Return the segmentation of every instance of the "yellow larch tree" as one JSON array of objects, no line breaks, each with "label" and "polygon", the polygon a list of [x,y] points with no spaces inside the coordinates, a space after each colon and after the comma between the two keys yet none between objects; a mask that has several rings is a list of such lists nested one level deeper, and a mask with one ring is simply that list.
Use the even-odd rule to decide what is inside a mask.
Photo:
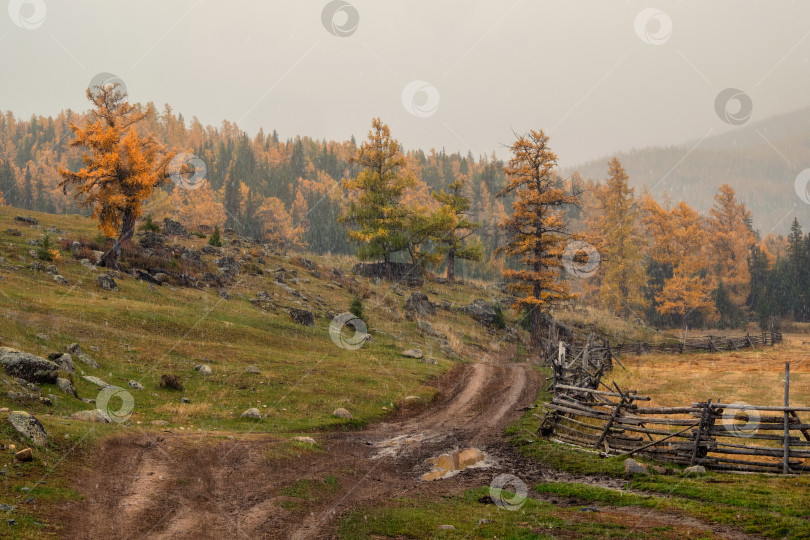
[{"label": "yellow larch tree", "polygon": [[84,127],[69,124],[76,137],[69,146],[89,149],[82,157],[83,166],[77,173],[61,167],[57,170],[62,178],[59,185],[66,194],[68,186],[74,186],[75,196],[82,206],[90,206],[101,230],[108,237],[118,236],[111,249],[103,255],[101,265],[117,269],[122,247],[130,241],[134,233],[136,221],[142,214],[142,204],[166,178],[166,167],[174,155],[165,151],[164,147],[150,135],[143,136],[136,131],[135,125],[147,117],[148,112],[140,110],[127,102],[125,94],[116,83],[111,85],[97,86],[87,90],[87,97],[94,107],[90,112],[88,124]]},{"label": "yellow larch tree", "polygon": [[745,304],[750,290],[750,276],[747,261],[751,247],[757,242],[752,227],[752,215],[742,202],[738,202],[735,192],[728,184],[723,184],[715,196],[708,223],[710,248],[707,252],[711,272],[717,282],[723,282],[732,303],[740,308]]},{"label": "yellow larch tree", "polygon": [[508,235],[508,242],[499,250],[507,255],[516,258],[524,268],[519,270],[507,269],[503,271],[503,276],[510,281],[509,289],[519,295],[514,306],[517,310],[527,310],[531,323],[531,345],[539,345],[541,336],[543,314],[558,304],[572,298],[568,284],[561,279],[562,255],[569,235],[565,219],[566,206],[579,204],[579,196],[567,192],[557,184],[555,170],[557,163],[557,156],[548,146],[549,137],[541,130],[533,130],[518,138],[510,147],[512,157],[504,169],[507,179],[507,184],[498,196],[513,194],[515,199],[512,206],[512,213],[501,225]]}]

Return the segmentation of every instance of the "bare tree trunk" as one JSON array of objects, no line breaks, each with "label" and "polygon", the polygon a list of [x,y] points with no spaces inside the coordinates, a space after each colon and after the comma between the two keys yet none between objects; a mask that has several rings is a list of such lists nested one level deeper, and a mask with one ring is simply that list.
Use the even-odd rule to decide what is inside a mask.
[{"label": "bare tree trunk", "polygon": [[390,259],[390,254],[387,252],[384,256],[384,261],[386,278],[390,281],[393,281],[393,270]]},{"label": "bare tree trunk", "polygon": [[122,247],[130,242],[134,234],[135,224],[135,216],[131,209],[125,209],[122,216],[122,226],[119,238],[114,241],[113,245],[101,258],[100,265],[115,270],[119,270],[119,260],[121,255]]},{"label": "bare tree trunk", "polygon": [[455,283],[455,249],[450,249],[447,254],[447,267],[446,278],[449,283]]}]

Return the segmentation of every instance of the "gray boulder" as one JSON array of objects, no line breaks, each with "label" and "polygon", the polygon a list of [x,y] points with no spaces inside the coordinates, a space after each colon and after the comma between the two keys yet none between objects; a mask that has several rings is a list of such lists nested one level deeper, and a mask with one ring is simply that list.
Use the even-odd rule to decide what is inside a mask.
[{"label": "gray boulder", "polygon": [[55,353],[60,356],[57,356],[51,360],[58,365],[60,370],[69,373],[74,373],[75,371],[72,356],[68,353],[61,354]]},{"label": "gray boulder", "polygon": [[75,396],[77,395],[76,391],[70,379],[60,377],[56,379],[56,384],[59,389],[64,393],[68,395]]},{"label": "gray boulder", "polygon": [[48,442],[48,436],[42,424],[32,415],[24,411],[13,411],[9,413],[8,420],[11,425],[22,435],[33,440],[34,443],[40,446],[46,446]]},{"label": "gray boulder", "polygon": [[314,316],[312,312],[306,310],[294,308],[290,308],[289,314],[292,320],[302,325],[309,326],[314,326]]},{"label": "gray boulder", "polygon": [[250,408],[242,413],[240,416],[244,418],[261,419],[261,413],[259,409],[257,408]]},{"label": "gray boulder", "polygon": [[96,277],[96,284],[103,289],[109,291],[117,291],[118,287],[113,277],[108,274],[101,274]]},{"label": "gray boulder", "polygon": [[416,359],[420,359],[424,356],[422,350],[418,349],[408,349],[410,350],[406,350],[401,353],[403,357]]},{"label": "gray boulder", "polygon": [[347,409],[343,408],[339,408],[334,411],[333,410],[332,416],[340,418],[348,419],[352,419],[354,417],[353,416]]},{"label": "gray boulder", "polygon": [[150,248],[152,249],[165,246],[166,240],[166,236],[149,231],[148,230],[139,240],[139,245],[143,248]]},{"label": "gray boulder", "polygon": [[138,390],[144,389],[144,386],[140,383],[139,382],[134,380],[130,380],[127,385],[131,388]]},{"label": "gray boulder", "polygon": [[179,222],[166,217],[163,221],[163,234],[167,236],[178,236],[185,237],[189,236],[187,229]]},{"label": "gray boulder", "polygon": [[245,373],[252,374],[257,374],[261,373],[260,369],[256,366],[250,365],[245,368]]},{"label": "gray boulder", "polygon": [[55,383],[59,366],[53,362],[29,353],[6,347],[0,347],[0,361],[6,373],[12,376],[21,378],[28,382],[41,383]]},{"label": "gray boulder", "polygon": [[82,379],[93,384],[102,388],[104,388],[113,385],[110,385],[98,377],[94,376],[83,376]]},{"label": "gray boulder", "polygon": [[414,313],[421,315],[434,315],[436,312],[436,306],[430,301],[425,293],[421,292],[414,292],[406,301],[405,306],[405,310]]},{"label": "gray boulder", "polygon": [[492,304],[482,299],[476,299],[470,304],[459,309],[463,312],[469,315],[478,322],[487,326],[495,324],[496,312]]},{"label": "gray boulder", "polygon": [[67,351],[73,355],[79,360],[88,366],[92,368],[100,368],[99,364],[95,360],[85,353],[77,343],[73,343],[67,347]]},{"label": "gray boulder", "polygon": [[629,458],[624,461],[625,474],[648,474],[649,471],[647,466],[633,459]]},{"label": "gray boulder", "polygon": [[53,276],[53,280],[58,284],[63,285],[69,285],[69,281],[64,277],[58,274]]},{"label": "gray boulder", "polygon": [[216,265],[224,275],[232,277],[238,274],[240,270],[240,265],[234,258],[229,256],[218,258],[215,262]]},{"label": "gray boulder", "polygon": [[684,475],[701,475],[706,474],[706,470],[704,466],[700,465],[691,466],[684,469]]}]

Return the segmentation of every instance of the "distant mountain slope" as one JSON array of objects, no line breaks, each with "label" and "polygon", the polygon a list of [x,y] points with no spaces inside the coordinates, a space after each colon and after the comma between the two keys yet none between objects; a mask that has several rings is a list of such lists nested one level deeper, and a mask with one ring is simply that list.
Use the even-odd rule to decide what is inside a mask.
[{"label": "distant mountain slope", "polygon": [[[670,147],[653,147],[616,153],[630,176],[631,184],[639,190],[646,185],[657,199],[667,191],[674,202],[683,200],[703,213],[709,209],[718,187],[725,182],[731,185],[754,214],[755,227],[764,235],[770,232],[782,234],[787,232],[792,221],[796,216],[806,231],[810,226],[810,206],[799,199],[793,186],[797,174],[810,166],[810,107],[777,116],[714,136]],[[601,180],[605,178],[609,156],[562,170],[567,176],[577,169],[585,179]]]}]

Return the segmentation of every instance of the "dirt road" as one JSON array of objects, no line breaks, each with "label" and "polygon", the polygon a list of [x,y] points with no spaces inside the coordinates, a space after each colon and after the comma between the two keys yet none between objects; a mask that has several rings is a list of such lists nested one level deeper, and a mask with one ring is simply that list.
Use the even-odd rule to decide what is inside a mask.
[{"label": "dirt road", "polygon": [[[76,487],[86,498],[81,502],[65,506],[55,520],[64,524],[63,538],[283,538],[300,539],[333,537],[338,517],[353,507],[375,503],[402,496],[439,497],[490,483],[496,475],[506,472],[517,475],[529,485],[544,480],[559,480],[563,476],[519,457],[503,439],[503,431],[535,398],[541,379],[528,364],[464,364],[438,382],[439,398],[422,412],[360,431],[313,434],[325,451],[303,454],[299,459],[269,460],[267,454],[282,440],[266,434],[234,435],[230,439],[217,432],[187,435],[165,432],[122,436],[104,442]],[[470,468],[450,478],[429,482],[420,479],[432,466],[425,461],[440,454],[474,446],[488,456],[484,468]],[[306,499],[282,494],[285,487],[299,485],[301,480],[310,480],[318,487]],[[330,488],[322,484],[324,477],[337,478]],[[697,528],[717,529],[697,523]]]}]

